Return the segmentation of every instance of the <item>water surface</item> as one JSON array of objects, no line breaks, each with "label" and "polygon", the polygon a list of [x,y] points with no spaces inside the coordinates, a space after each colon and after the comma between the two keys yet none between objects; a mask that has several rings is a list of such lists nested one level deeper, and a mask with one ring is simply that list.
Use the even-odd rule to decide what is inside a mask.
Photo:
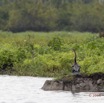
[{"label": "water surface", "polygon": [[39,78],[23,76],[17,77],[19,76],[0,76],[0,103],[104,103],[104,96],[98,96],[94,97],[88,93],[80,93],[72,94],[71,92],[67,91],[43,91],[41,88],[43,85],[45,81],[45,80],[50,79],[52,78]]}]

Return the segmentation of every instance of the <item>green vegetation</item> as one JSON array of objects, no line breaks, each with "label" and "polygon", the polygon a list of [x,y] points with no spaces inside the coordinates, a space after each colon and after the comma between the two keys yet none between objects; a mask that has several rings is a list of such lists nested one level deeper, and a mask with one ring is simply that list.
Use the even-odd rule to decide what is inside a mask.
[{"label": "green vegetation", "polygon": [[[70,74],[71,72],[71,67],[73,63],[74,55],[72,49],[76,50],[78,57],[77,59],[79,64],[81,67],[81,72],[83,73],[90,74],[98,72],[104,72],[104,38],[99,38],[96,32],[104,31],[104,0],[0,0],[0,56],[0,73],[10,74],[15,75],[19,75],[42,76],[48,76],[53,77],[57,76],[58,77]],[[9,66],[12,63],[14,67],[14,71],[11,71]],[[7,66],[5,72],[2,71],[5,65]],[[80,31],[83,33],[77,32],[72,32],[75,31]],[[63,31],[61,32],[54,32],[56,31]],[[22,32],[26,30],[28,32]],[[92,31],[94,33],[88,33]],[[35,32],[40,31],[42,32]]]},{"label": "green vegetation", "polygon": [[36,31],[66,31],[87,31],[95,32],[104,31],[104,0],[0,0],[0,30],[4,30],[16,32],[23,31],[31,30]]},{"label": "green vegetation", "polygon": [[78,63],[81,67],[81,73],[91,74],[94,73],[99,72],[103,72],[104,74],[104,38],[99,38],[97,34],[87,33],[89,32],[84,33],[76,32],[26,32],[18,33],[4,32],[0,31],[0,68],[2,68],[2,65],[5,63],[12,62],[14,66],[15,71],[10,72],[9,68],[8,67],[6,72],[4,72],[5,74],[20,75],[39,76],[43,76],[58,77],[70,74],[71,72],[71,67],[73,64],[74,54],[71,49],[75,49],[77,53],[78,57],[77,59]]}]

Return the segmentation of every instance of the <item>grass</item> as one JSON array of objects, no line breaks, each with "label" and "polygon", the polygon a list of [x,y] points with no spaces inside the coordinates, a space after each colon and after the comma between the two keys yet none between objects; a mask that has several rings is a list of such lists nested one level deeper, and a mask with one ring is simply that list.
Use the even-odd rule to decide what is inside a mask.
[{"label": "grass", "polygon": [[17,75],[39,76],[50,77],[58,77],[66,75],[69,75],[71,72],[71,67],[73,64],[74,55],[72,51],[72,49],[75,49],[77,53],[77,59],[78,63],[81,67],[81,73],[91,74],[94,73],[99,72],[103,72],[104,74],[104,38],[100,38],[99,39],[98,34],[94,34],[87,32],[82,33],[78,32],[64,32],[66,31],[58,32],[34,32],[30,31],[24,32],[19,33],[5,32],[0,31],[0,67],[1,69],[4,63],[9,64],[7,63],[12,62],[14,66],[15,71],[10,72],[9,68],[6,69],[8,70],[4,73],[6,74]]}]

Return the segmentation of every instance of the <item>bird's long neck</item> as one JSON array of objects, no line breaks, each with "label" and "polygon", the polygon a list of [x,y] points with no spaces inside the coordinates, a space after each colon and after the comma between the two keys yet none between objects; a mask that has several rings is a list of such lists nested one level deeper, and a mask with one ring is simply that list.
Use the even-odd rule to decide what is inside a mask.
[{"label": "bird's long neck", "polygon": [[74,58],[74,63],[77,64],[76,58],[77,58],[75,50],[73,50],[74,52],[75,57]]}]

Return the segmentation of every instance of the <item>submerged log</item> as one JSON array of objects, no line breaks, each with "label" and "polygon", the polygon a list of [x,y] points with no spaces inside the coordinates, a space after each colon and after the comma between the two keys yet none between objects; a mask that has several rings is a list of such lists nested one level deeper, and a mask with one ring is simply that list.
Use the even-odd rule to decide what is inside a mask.
[{"label": "submerged log", "polygon": [[46,81],[43,86],[42,89],[47,91],[58,90],[70,91],[75,92],[104,92],[104,74],[100,73],[100,74],[95,73],[95,74],[88,76],[81,75],[73,76],[73,78],[71,79],[67,79],[70,77],[63,78],[65,79],[55,80],[46,80]]}]

